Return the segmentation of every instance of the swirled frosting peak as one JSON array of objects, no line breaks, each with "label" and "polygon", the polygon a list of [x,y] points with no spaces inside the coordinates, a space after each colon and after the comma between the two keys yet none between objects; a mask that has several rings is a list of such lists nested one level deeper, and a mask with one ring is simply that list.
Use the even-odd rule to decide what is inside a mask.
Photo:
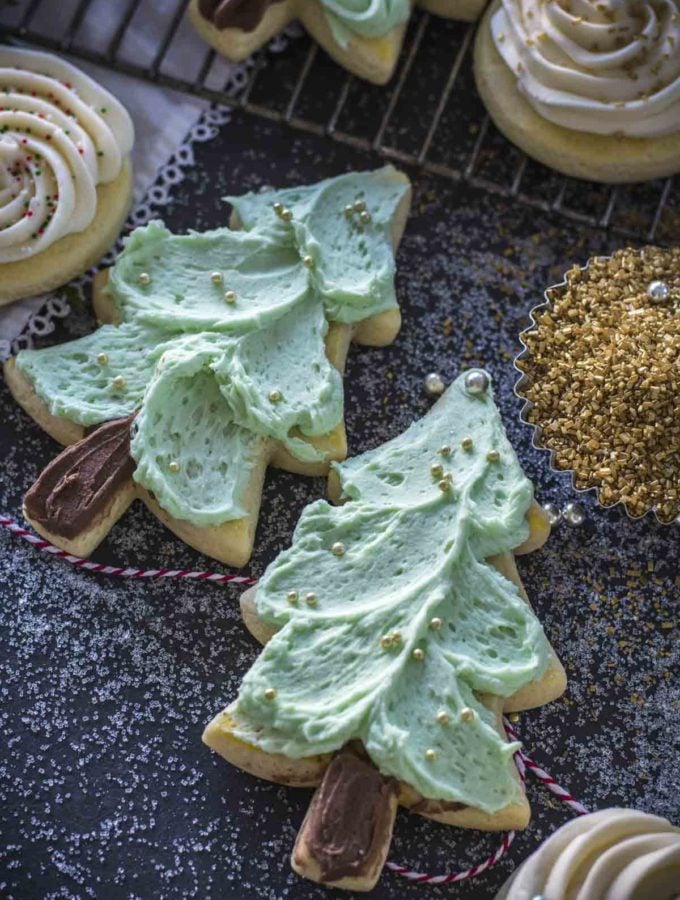
[{"label": "swirled frosting peak", "polygon": [[525,861],[497,895],[497,900],[532,900],[538,896],[548,900],[675,900],[680,886],[680,829],[674,827],[667,819],[633,810],[613,808],[586,815],[566,824],[546,841]]},{"label": "swirled frosting peak", "polygon": [[518,88],[537,113],[550,122],[580,132],[641,138],[653,138],[680,132],[680,9],[677,0],[504,0],[491,19],[491,30],[495,46],[518,80]]},{"label": "swirled frosting peak", "polygon": [[98,184],[113,181],[119,174],[133,141],[133,126],[127,111],[111,94],[75,67],[49,54],[10,47],[0,47],[0,264],[32,257],[68,234],[83,231],[92,221],[96,212]]}]

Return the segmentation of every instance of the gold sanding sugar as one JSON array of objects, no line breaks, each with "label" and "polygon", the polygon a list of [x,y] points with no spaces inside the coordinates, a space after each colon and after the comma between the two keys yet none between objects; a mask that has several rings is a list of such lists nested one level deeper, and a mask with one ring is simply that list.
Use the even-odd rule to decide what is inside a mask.
[{"label": "gold sanding sugar", "polygon": [[[607,258],[593,258],[585,269],[574,266],[567,274],[565,284],[548,291],[550,305],[536,316],[536,326],[522,335],[528,354],[517,364],[528,377],[519,390],[533,405],[526,418],[541,429],[541,445],[553,451],[556,468],[573,470],[576,488],[597,487],[600,502],[606,506],[622,501],[631,515],[639,516],[654,508],[661,521],[670,521],[680,514],[680,249],[646,247],[641,250],[626,248]],[[669,289],[666,299],[653,301],[647,290],[653,281],[663,281]]]}]

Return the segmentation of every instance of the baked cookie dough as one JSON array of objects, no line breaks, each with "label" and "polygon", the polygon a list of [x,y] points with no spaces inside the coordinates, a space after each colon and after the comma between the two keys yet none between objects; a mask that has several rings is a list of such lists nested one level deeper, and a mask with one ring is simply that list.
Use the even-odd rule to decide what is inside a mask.
[{"label": "baked cookie dough", "polygon": [[[413,0],[374,0],[363,9],[351,0],[190,0],[189,15],[194,26],[207,42],[228,59],[238,61],[247,57],[294,20],[299,20],[314,39],[337,62],[349,71],[369,81],[379,84],[385,84],[393,74],[401,49],[408,20],[414,4]],[[484,0],[420,0],[420,5],[439,16],[473,22],[483,10]]]},{"label": "baked cookie dough", "polygon": [[0,45],[0,86],[4,98],[0,110],[0,305],[57,288],[90,268],[114,244],[128,212],[132,195],[132,174],[129,156],[134,136],[131,118],[117,99],[76,67],[50,54]]},{"label": "baked cookie dough", "polygon": [[243,681],[237,698],[207,726],[202,739],[231,763],[259,777],[294,786],[319,786],[292,851],[292,867],[301,875],[333,887],[369,891],[379,876],[388,851],[397,804],[447,825],[496,831],[526,827],[531,812],[512,757],[518,745],[507,743],[501,713],[538,707],[562,695],[566,684],[565,673],[528,602],[514,562],[514,553],[538,548],[550,533],[544,514],[533,502],[533,491],[506,436],[485,372],[474,370],[459,377],[424,418],[388,443],[332,468],[328,493],[337,506],[320,500],[304,509],[290,547],[273,561],[256,587],[241,596],[244,624],[265,647]]},{"label": "baked cookie dough", "polygon": [[499,130],[528,155],[564,174],[590,181],[615,183],[641,181],[671,175],[680,170],[680,11],[675,0],[655,0],[600,3],[586,0],[570,7],[559,0],[494,0],[480,24],[474,50],[474,71],[478,90],[490,115]]},{"label": "baked cookie dough", "polygon": [[16,400],[52,437],[70,447],[46,469],[25,498],[25,517],[47,540],[78,556],[89,555],[136,496],[142,499],[166,525],[191,546],[227,564],[243,566],[251,555],[267,464],[306,475],[326,475],[330,461],[346,457],[342,372],[350,341],[378,347],[391,342],[401,327],[394,286],[395,255],[411,202],[409,180],[390,166],[373,172],[350,173],[312,185],[230,198],[234,208],[232,227],[178,236],[156,221],[132,232],[114,266],[95,280],[94,306],[102,327],[82,339],[38,351],[23,351],[5,366],[6,379]]}]

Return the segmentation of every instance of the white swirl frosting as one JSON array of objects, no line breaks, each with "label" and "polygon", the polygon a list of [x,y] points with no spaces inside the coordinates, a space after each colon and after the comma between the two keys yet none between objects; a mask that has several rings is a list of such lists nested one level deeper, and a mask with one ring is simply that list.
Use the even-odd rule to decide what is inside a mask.
[{"label": "white swirl frosting", "polygon": [[550,122],[580,132],[643,138],[652,138],[680,132],[680,8],[677,0],[504,0],[491,19],[491,31],[495,46],[518,80],[518,88],[537,113]]},{"label": "white swirl frosting", "polygon": [[666,900],[675,900],[680,889],[680,831],[666,819],[634,810],[613,808],[583,816],[563,826],[545,842],[519,868],[497,895],[497,900],[534,900],[537,896],[549,900]]},{"label": "white swirl frosting", "polygon": [[87,229],[96,214],[97,198],[96,185],[116,179],[133,144],[133,126],[128,113],[116,98],[77,68],[50,54],[0,46],[0,264],[28,258],[42,251],[64,236]]}]

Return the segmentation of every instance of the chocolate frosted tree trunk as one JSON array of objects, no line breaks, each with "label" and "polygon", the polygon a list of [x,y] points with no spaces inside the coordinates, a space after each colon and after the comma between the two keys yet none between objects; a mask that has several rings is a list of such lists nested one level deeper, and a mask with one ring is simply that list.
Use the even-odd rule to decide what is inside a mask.
[{"label": "chocolate frosted tree trunk", "polygon": [[398,784],[395,779],[383,776],[367,757],[351,746],[335,756],[326,770],[321,783],[315,793],[296,841],[291,860],[292,867],[298,874],[317,882],[353,890],[371,890],[379,878],[389,849],[398,802]]}]

